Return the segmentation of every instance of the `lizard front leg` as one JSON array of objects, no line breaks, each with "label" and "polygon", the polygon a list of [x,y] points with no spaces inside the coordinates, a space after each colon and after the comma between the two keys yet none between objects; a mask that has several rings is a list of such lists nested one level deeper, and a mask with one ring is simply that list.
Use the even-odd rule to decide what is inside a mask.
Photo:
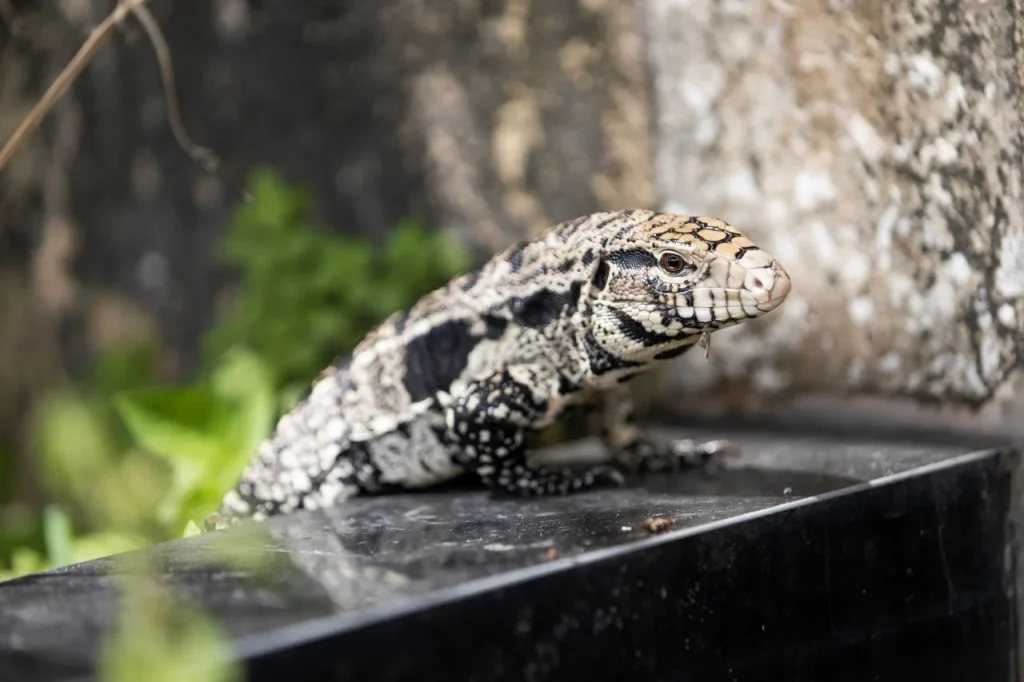
[{"label": "lizard front leg", "polygon": [[720,455],[737,451],[735,444],[725,440],[716,440],[700,442],[689,439],[655,440],[641,433],[635,422],[633,400],[626,385],[618,385],[602,393],[601,428],[601,439],[620,468],[633,472],[651,472],[671,469],[703,467]]},{"label": "lizard front leg", "polygon": [[511,372],[503,371],[481,381],[470,382],[464,389],[453,395],[446,411],[446,422],[456,458],[467,470],[474,472],[487,487],[495,491],[521,497],[534,496],[563,495],[606,485],[621,485],[624,481],[623,475],[611,466],[595,466],[580,472],[565,468],[553,469],[528,463],[525,436],[545,414],[546,402],[536,398],[527,386],[514,378]]}]

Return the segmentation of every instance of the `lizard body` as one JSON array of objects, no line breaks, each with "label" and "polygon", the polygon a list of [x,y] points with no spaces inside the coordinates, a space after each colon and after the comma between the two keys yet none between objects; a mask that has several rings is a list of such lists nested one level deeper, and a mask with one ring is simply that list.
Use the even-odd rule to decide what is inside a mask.
[{"label": "lizard body", "polygon": [[[515,244],[480,267],[420,299],[411,309],[395,314],[371,331],[349,356],[324,369],[309,391],[277,424],[207,527],[222,527],[242,518],[262,518],[295,510],[329,507],[351,496],[431,486],[468,472],[476,475],[487,488],[515,495],[563,494],[621,482],[624,464],[663,455],[689,460],[710,455],[717,444],[659,443],[642,438],[634,424],[625,381],[709,341],[709,333],[759,317],[779,306],[788,295],[791,280],[779,263],[731,226],[719,220],[635,210],[590,214],[555,226],[536,239]],[[615,464],[577,472],[529,464],[525,436],[553,424],[569,406],[601,403],[602,436]]]}]

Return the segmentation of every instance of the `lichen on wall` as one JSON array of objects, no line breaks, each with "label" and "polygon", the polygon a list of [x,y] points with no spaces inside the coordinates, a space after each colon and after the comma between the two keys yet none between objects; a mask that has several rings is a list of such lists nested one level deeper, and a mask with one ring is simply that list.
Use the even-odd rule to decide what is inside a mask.
[{"label": "lichen on wall", "polygon": [[1019,366],[1021,322],[1024,318],[1024,219],[1022,211],[1020,83],[1012,6],[984,1],[918,0],[908,2],[648,0],[646,26],[656,114],[655,155],[657,189],[664,209],[718,215],[745,229],[785,263],[794,280],[794,292],[786,304],[763,321],[724,332],[710,363],[690,357],[679,381],[712,397],[824,391],[903,395],[979,406],[997,395]]}]

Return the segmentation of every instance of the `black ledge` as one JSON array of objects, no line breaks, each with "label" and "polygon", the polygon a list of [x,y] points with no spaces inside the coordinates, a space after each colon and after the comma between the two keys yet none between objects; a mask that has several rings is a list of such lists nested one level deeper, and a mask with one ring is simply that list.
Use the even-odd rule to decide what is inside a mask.
[{"label": "black ledge", "polygon": [[[1016,520],[1019,516],[1018,456],[1010,447],[836,441],[787,435],[739,434],[744,453],[723,471],[646,476],[625,489],[544,500],[497,500],[480,491],[456,490],[357,500],[326,513],[302,513],[261,525],[173,542],[146,550],[164,580],[217,616],[231,634],[251,680],[279,681],[296,672],[301,679],[394,681],[601,680],[799,681],[1018,680]],[[0,680],[90,680],[100,637],[119,602],[110,560],[99,560],[0,584]],[[649,518],[674,520],[666,532],[654,534],[644,525]],[[563,456],[589,451],[585,444]],[[235,560],[223,562],[226,547]]]}]

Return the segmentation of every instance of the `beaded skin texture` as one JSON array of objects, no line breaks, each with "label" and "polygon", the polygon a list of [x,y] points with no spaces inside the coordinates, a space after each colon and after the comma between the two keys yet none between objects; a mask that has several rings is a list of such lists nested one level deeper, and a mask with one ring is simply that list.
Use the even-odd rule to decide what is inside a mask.
[{"label": "beaded skin texture", "polygon": [[[700,345],[709,351],[710,333],[763,316],[783,303],[791,289],[790,277],[778,261],[722,220],[637,210],[589,214],[554,226],[535,239],[515,244],[480,267],[423,297],[411,309],[394,314],[366,336],[350,355],[338,359],[322,372],[305,395],[280,421],[206,525],[209,530],[297,510],[329,507],[351,497],[429,487],[463,475],[475,476],[486,488],[513,496],[557,495],[623,483],[626,470],[636,471],[664,459],[698,465],[729,444],[650,440],[636,427],[626,382]],[[595,411],[611,462],[581,470],[543,467],[530,462],[527,437],[559,420],[567,408],[578,406]]]}]

